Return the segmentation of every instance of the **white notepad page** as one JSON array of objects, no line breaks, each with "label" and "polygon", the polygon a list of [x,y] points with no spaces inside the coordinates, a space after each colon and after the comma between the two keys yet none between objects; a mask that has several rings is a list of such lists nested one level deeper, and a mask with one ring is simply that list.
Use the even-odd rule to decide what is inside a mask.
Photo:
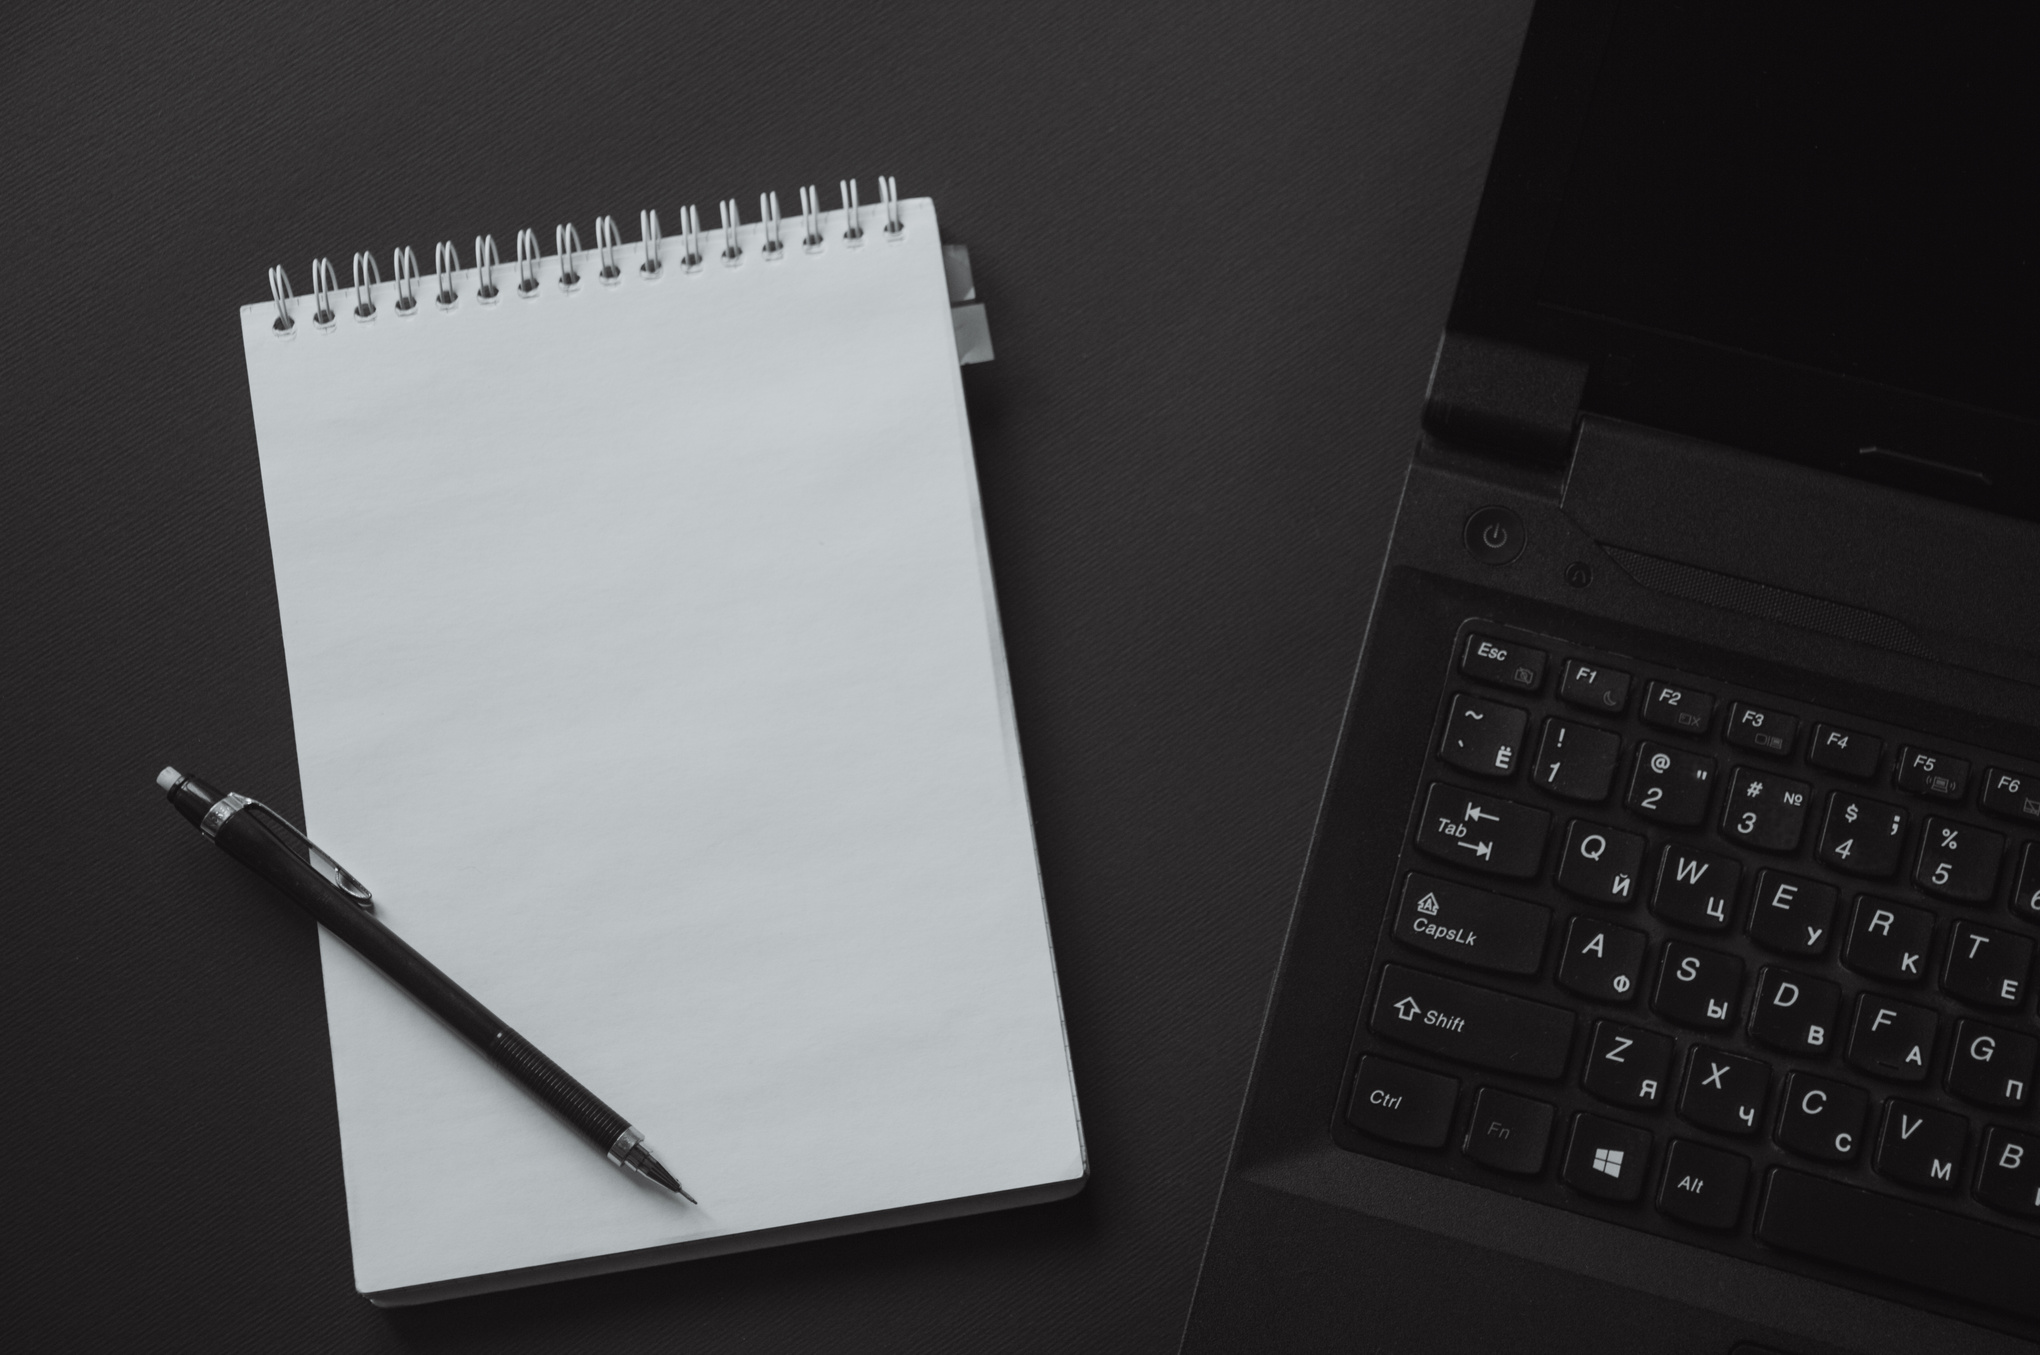
[{"label": "white notepad page", "polygon": [[846,247],[841,214],[826,214],[827,247],[764,260],[757,226],[741,230],[742,265],[723,265],[721,232],[704,233],[705,266],[683,273],[671,238],[656,282],[627,245],[613,286],[585,253],[571,293],[548,257],[536,299],[516,295],[517,268],[496,269],[500,301],[478,305],[472,269],[446,311],[427,272],[409,317],[381,285],[372,322],[355,319],[352,288],[333,294],[338,322],[322,330],[301,298],[294,337],[278,337],[269,304],[242,315],[309,835],[367,883],[385,922],[641,1130],[702,1205],[690,1208],[629,1177],[329,934],[320,934],[357,1288],[378,1291],[1083,1179],[1086,1168],[984,538],[933,205],[910,199],[898,242],[867,209],[865,242]]}]

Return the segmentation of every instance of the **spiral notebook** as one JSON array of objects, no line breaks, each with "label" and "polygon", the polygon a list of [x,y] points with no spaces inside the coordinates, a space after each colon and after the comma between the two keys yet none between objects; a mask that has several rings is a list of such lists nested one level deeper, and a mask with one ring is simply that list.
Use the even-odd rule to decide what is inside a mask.
[{"label": "spiral notebook", "polygon": [[389,279],[363,254],[343,286],[324,260],[300,299],[277,269],[272,302],[244,308],[242,321],[309,834],[370,885],[384,921],[639,1127],[701,1203],[696,1209],[625,1176],[375,971],[322,931],[321,947],[356,1286],[380,1304],[404,1303],[1051,1199],[1080,1189],[1087,1171],[984,534],[935,209],[884,186],[882,203],[822,210],[811,189],[783,224],[769,195],[760,221],[704,230],[691,209],[668,238],[648,212],[633,243],[605,217],[588,248],[565,226],[546,255],[528,230],[508,265],[484,239],[465,266],[449,242],[428,275],[401,249]]}]

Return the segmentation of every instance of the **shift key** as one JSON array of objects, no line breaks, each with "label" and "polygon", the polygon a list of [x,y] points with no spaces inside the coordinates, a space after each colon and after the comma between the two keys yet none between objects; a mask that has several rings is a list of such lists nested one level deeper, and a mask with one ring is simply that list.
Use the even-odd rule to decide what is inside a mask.
[{"label": "shift key", "polygon": [[1489,1069],[1543,1079],[1558,1079],[1565,1070],[1574,1024],[1573,1014],[1565,1009],[1391,964],[1384,967],[1382,982],[1369,1027],[1382,1036],[1441,1057]]},{"label": "shift key", "polygon": [[1499,796],[1469,791],[1443,783],[1431,784],[1415,843],[1421,851],[1466,868],[1526,880],[1537,874],[1550,822],[1549,813]]}]

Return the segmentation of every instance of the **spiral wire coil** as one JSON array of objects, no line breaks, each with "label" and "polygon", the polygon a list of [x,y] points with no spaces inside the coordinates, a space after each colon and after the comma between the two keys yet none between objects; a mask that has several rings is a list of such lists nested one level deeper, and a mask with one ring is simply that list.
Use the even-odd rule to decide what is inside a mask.
[{"label": "spiral wire coil", "polygon": [[599,261],[598,276],[605,284],[615,284],[621,276],[621,269],[616,260],[617,252],[621,244],[619,231],[613,216],[601,216],[595,222],[595,235]]},{"label": "spiral wire coil", "polygon": [[279,333],[287,333],[293,329],[295,323],[291,313],[291,305],[294,295],[285,269],[280,264],[270,267],[268,276],[273,300],[279,316],[273,323],[272,328]]},{"label": "spiral wire coil", "polygon": [[644,260],[640,266],[640,271],[649,278],[656,278],[660,273],[663,265],[660,255],[661,233],[657,210],[641,210],[640,218],[641,240],[644,247]]},{"label": "spiral wire coil", "polygon": [[455,276],[460,270],[457,248],[453,241],[444,241],[435,246],[435,266],[437,290],[435,294],[435,304],[442,310],[450,309],[457,303],[458,295],[455,289]]},{"label": "spiral wire coil", "polygon": [[680,238],[682,243],[681,265],[684,271],[690,273],[698,271],[702,263],[699,216],[696,207],[691,205],[681,210]]},{"label": "spiral wire coil", "polygon": [[821,214],[817,188],[811,185],[800,189],[804,230],[802,245],[806,253],[819,253],[824,245],[820,222]]},{"label": "spiral wire coil", "polygon": [[765,261],[775,261],[783,256],[783,247],[779,204],[777,195],[775,191],[760,194],[760,215],[764,228],[760,252]]},{"label": "spiral wire coil", "polygon": [[862,241],[864,233],[861,222],[857,185],[854,180],[841,180],[838,186],[847,224],[842,237],[852,246]]},{"label": "spiral wire coil", "polygon": [[581,280],[576,267],[576,257],[581,251],[581,245],[576,228],[571,224],[556,225],[556,252],[560,265],[559,282],[563,289],[572,289],[578,286]]},{"label": "spiral wire coil", "polygon": [[500,264],[500,254],[492,235],[478,235],[475,241],[476,274],[477,278],[476,298],[484,302],[491,302],[498,297],[499,291],[493,281],[494,271]]},{"label": "spiral wire coil", "polygon": [[337,279],[329,257],[322,257],[313,259],[311,267],[314,308],[312,318],[316,326],[330,329],[336,318],[332,307],[330,293],[338,289]]},{"label": "spiral wire coil", "polygon": [[738,228],[741,223],[737,199],[727,199],[720,202],[719,206],[724,244],[721,256],[726,266],[735,267],[741,263],[743,252],[737,237]]},{"label": "spiral wire coil", "polygon": [[353,312],[357,318],[365,320],[373,318],[376,310],[370,289],[381,283],[379,269],[371,252],[357,252],[353,259],[353,273],[356,304]]},{"label": "spiral wire coil", "polygon": [[416,288],[419,276],[419,270],[415,254],[411,247],[405,246],[393,252],[393,279],[398,295],[394,306],[400,315],[408,316],[415,313],[417,305]]},{"label": "spiral wire coil", "polygon": [[904,226],[901,207],[895,179],[889,176],[880,176],[878,180],[886,223],[883,231],[890,242],[903,238]]},{"label": "spiral wire coil", "polygon": [[528,228],[519,231],[517,239],[517,260],[519,275],[517,290],[520,296],[529,297],[536,295],[540,285],[538,274],[541,256],[535,233]]}]

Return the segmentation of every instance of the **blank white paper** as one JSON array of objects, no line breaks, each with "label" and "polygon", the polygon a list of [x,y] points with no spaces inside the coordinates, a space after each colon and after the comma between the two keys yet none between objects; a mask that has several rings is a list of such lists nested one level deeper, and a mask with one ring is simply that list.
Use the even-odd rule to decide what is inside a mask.
[{"label": "blank white paper", "polygon": [[266,303],[242,315],[309,835],[372,887],[381,918],[642,1131],[702,1205],[692,1209],[632,1180],[339,942],[320,936],[357,1287],[368,1292],[1079,1179],[1084,1157],[983,533],[934,208],[909,200],[903,240],[887,241],[867,210],[865,243],[848,248],[832,212],[825,249],[764,259],[758,227],[742,228],[742,264],[723,266],[721,232],[705,233],[705,266],[683,273],[671,238],[655,281],[630,245],[610,286],[586,252],[571,293],[548,257],[535,299],[516,295],[516,266],[496,270],[499,301],[479,304],[471,269],[444,311],[429,272],[407,317],[385,283],[366,322],[344,288],[324,329],[301,297],[292,337],[279,337]]}]

